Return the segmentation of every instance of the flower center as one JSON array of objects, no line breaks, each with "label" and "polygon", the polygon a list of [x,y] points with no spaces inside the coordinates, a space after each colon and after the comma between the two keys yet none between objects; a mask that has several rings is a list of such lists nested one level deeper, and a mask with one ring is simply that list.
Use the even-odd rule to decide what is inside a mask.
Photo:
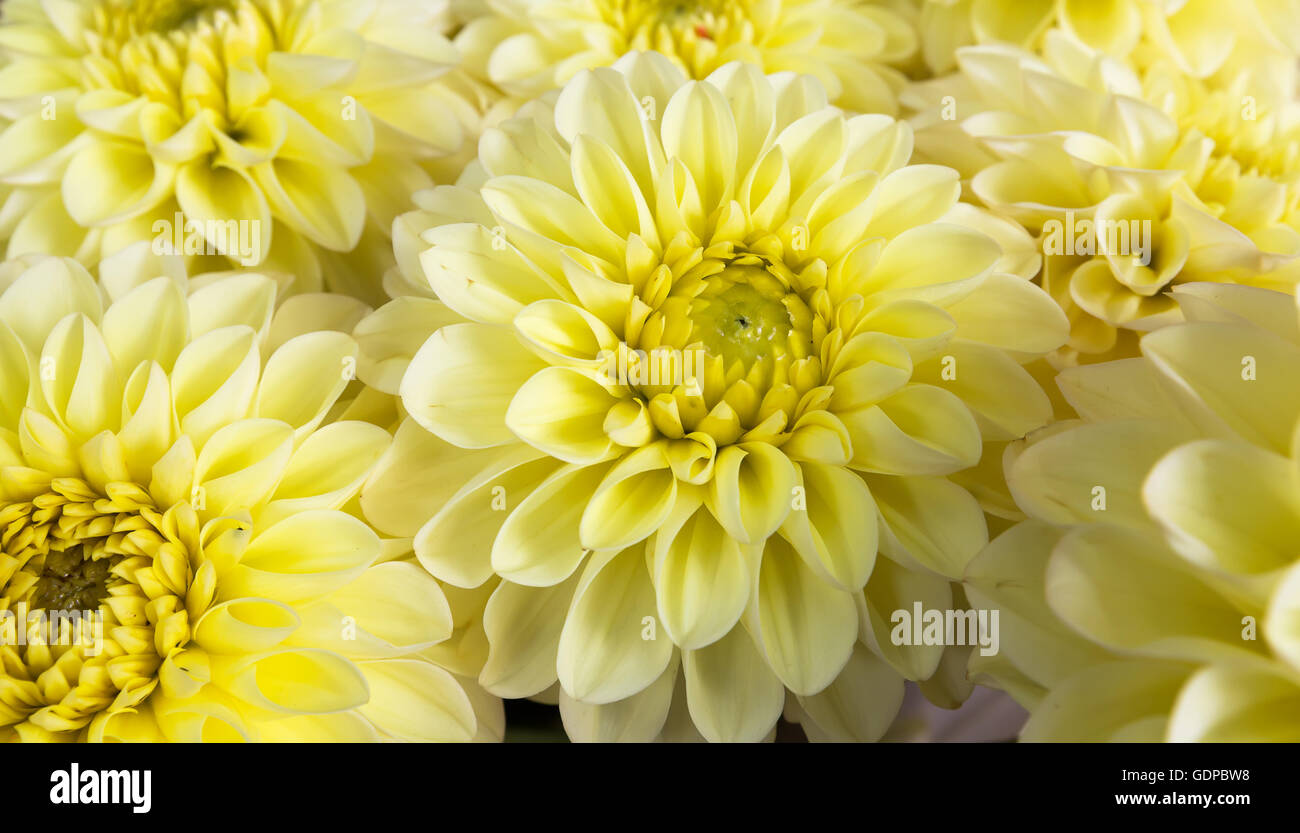
[{"label": "flower center", "polygon": [[627,49],[656,50],[680,61],[694,77],[702,77],[712,70],[719,50],[730,44],[744,40],[753,28],[746,18],[746,4],[724,0],[601,0],[600,11],[603,21],[620,33]]},{"label": "flower center", "polygon": [[793,325],[788,304],[797,300],[778,279],[759,266],[729,266],[722,272],[705,280],[703,291],[692,300],[689,314],[693,325],[692,339],[701,343],[710,354],[723,358],[727,365],[737,362],[747,367],[767,357],[777,358],[786,355]]},{"label": "flower center", "polygon": [[653,24],[663,24],[673,26],[691,26],[704,21],[711,16],[725,12],[728,4],[722,0],[609,0],[608,4],[615,14],[622,14],[627,20]]},{"label": "flower center", "polygon": [[51,552],[46,556],[43,570],[33,589],[30,602],[33,607],[42,609],[67,611],[80,610],[96,610],[101,602],[109,595],[108,585],[111,568],[118,558],[112,556],[96,559],[86,557],[84,547],[78,545],[68,550]]},{"label": "flower center", "polygon": [[98,11],[104,18],[100,30],[134,34],[152,33],[165,34],[190,27],[216,10],[233,8],[235,0],[135,0],[125,3],[120,0],[103,0]]},{"label": "flower center", "polygon": [[736,442],[751,429],[762,427],[757,435],[774,439],[804,411],[825,406],[823,394],[805,396],[824,383],[820,354],[831,325],[832,308],[825,287],[825,264],[811,261],[796,271],[775,251],[764,252],[730,241],[718,241],[706,248],[679,247],[666,253],[660,267],[631,279],[639,301],[629,319],[627,344],[621,346],[617,361],[633,366],[633,355],[660,367],[659,382],[644,385],[642,373],[631,383],[646,402],[654,402],[649,414],[660,433],[670,437],[698,431],[709,434],[719,446]]},{"label": "flower center", "polygon": [[244,102],[236,113],[227,99],[227,68],[249,60],[260,66],[277,45],[270,18],[254,0],[100,0],[93,13],[93,24],[86,34],[88,53],[82,59],[82,80],[87,89],[111,89],[166,105],[186,121],[204,110],[216,117],[222,130],[234,125],[248,108],[262,102],[260,97]]},{"label": "flower center", "polygon": [[[194,574],[190,554],[197,541],[197,517],[187,504],[159,513],[148,493],[133,483],[108,483],[106,496],[79,478],[53,478],[44,492],[25,500],[0,500],[0,614],[0,688],[13,692],[13,698],[0,697],[0,737],[6,727],[23,723],[60,736],[84,729],[100,711],[139,704],[156,687],[158,667],[191,639],[186,600]],[[58,674],[45,673],[57,666]]]}]

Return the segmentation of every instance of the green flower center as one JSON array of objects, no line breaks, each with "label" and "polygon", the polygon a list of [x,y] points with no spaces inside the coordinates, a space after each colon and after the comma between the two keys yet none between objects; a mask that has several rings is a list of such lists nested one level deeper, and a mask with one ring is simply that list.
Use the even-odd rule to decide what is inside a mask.
[{"label": "green flower center", "polygon": [[124,3],[119,0],[109,0],[101,6],[104,14],[111,18],[112,29],[127,29],[133,33],[152,33],[164,34],[189,27],[219,9],[231,9],[234,5],[233,0],[138,0],[134,2]]},{"label": "green flower center", "polygon": [[729,364],[736,362],[749,366],[762,359],[784,356],[794,327],[789,304],[797,300],[777,278],[759,266],[730,266],[722,272],[706,280],[702,292],[693,299],[689,313],[693,326],[692,340],[700,342],[710,354],[721,357]]},{"label": "green flower center", "polygon": [[119,559],[115,557],[87,558],[82,547],[77,546],[67,550],[50,552],[46,557],[42,572],[33,589],[31,603],[34,608],[65,611],[84,610],[96,610],[104,599],[109,595],[108,584],[113,563]]}]

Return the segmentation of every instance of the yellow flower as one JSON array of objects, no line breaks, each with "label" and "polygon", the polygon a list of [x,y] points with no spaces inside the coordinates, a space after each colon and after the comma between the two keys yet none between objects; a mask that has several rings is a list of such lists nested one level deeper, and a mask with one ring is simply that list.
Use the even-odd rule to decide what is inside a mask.
[{"label": "yellow flower", "polygon": [[510,95],[528,99],[565,83],[579,70],[609,65],[628,51],[653,50],[666,55],[691,78],[702,79],[721,66],[736,60],[756,63],[769,72],[790,71],[812,74],[824,83],[836,104],[851,110],[895,114],[903,76],[894,66],[910,58],[916,48],[916,35],[902,17],[876,0],[565,0],[487,0],[487,13],[468,24],[455,40],[470,66]]},{"label": "yellow flower", "polygon": [[846,116],[810,76],[765,76],[756,65],[731,64],[694,83],[663,56],[645,52],[576,76],[560,93],[487,132],[463,182],[419,195],[420,209],[395,224],[400,263],[422,271],[436,297],[400,297],[358,325],[361,379],[400,395],[412,418],[396,434],[392,463],[372,477],[361,498],[368,519],[389,535],[412,536],[419,561],[446,583],[490,590],[483,623],[490,652],[479,680],[494,694],[536,696],[559,682],[561,711],[574,738],[762,739],[770,732],[791,691],[812,737],[878,738],[899,707],[903,678],[932,681],[935,698],[961,698],[942,646],[897,646],[889,638],[891,611],[922,600],[929,609],[956,606],[952,581],[988,537],[977,497],[947,477],[977,464],[984,444],[1021,437],[1051,416],[1047,397],[1020,364],[1059,346],[1066,319],[1045,293],[1006,269],[1024,266],[976,226],[1004,234],[998,222],[958,203],[957,172],[937,166],[909,166],[911,130],[885,115]]},{"label": "yellow flower", "polygon": [[1035,708],[1023,737],[1040,740],[1292,741],[1300,739],[1300,557],[1300,392],[1293,375],[1300,364],[1300,331],[1293,299],[1267,290],[1214,284],[1188,284],[1176,292],[1188,321],[1144,336],[1141,357],[1062,371],[1059,386],[1083,419],[1047,429],[1007,455],[1008,483],[1031,520],[997,538],[967,569],[967,591],[973,602],[1003,607],[1002,645],[1006,666],[985,671]]},{"label": "yellow flower", "polygon": [[207,268],[224,268],[229,261],[292,272],[308,292],[323,285],[370,299],[381,298],[377,278],[390,262],[388,228],[413,191],[432,184],[426,169],[460,148],[464,129],[475,117],[470,101],[438,78],[459,57],[442,33],[449,25],[444,4],[394,0],[79,0],[56,3],[10,0],[0,27],[0,236],[10,257],[33,251],[73,256],[88,265],[138,239],[181,244],[178,253],[208,256]]},{"label": "yellow flower", "polygon": [[1300,27],[1286,4],[1259,0],[1235,0],[1229,15],[1219,0],[913,0],[922,54],[927,68],[935,75],[950,72],[957,66],[956,49],[973,44],[1004,43],[1036,51],[1041,48],[1048,32],[1064,33],[1095,50],[1118,57],[1132,56],[1140,60],[1167,60],[1185,75],[1203,79],[1217,72],[1236,55],[1259,52],[1261,48],[1295,53],[1300,41]]},{"label": "yellow flower", "polygon": [[438,583],[358,517],[355,496],[392,441],[387,431],[360,418],[367,404],[348,391],[357,345],[345,332],[312,326],[331,317],[349,328],[366,308],[340,296],[298,295],[275,311],[276,285],[256,272],[196,276],[188,299],[178,258],[151,258],[142,242],[102,262],[103,288],[73,259],[30,256],[0,269],[0,740],[168,741],[461,740],[499,735],[499,705],[425,656],[453,633],[453,614]]},{"label": "yellow flower", "polygon": [[1144,79],[1128,64],[1094,53],[1056,31],[1046,35],[1043,59],[1004,45],[964,48],[957,53],[961,71],[949,79],[917,85],[908,100],[925,110],[918,118],[918,147],[925,158],[958,166],[969,176],[970,195],[1001,215],[1016,221],[1038,239],[1044,260],[1041,283],[1066,310],[1072,325],[1069,349],[1055,359],[1064,364],[1134,355],[1138,335],[1182,319],[1169,290],[1184,282],[1235,282],[1294,292],[1300,249],[1300,191],[1295,187],[1300,179],[1300,107],[1281,96],[1265,96],[1242,111],[1238,95],[1251,88],[1243,81],[1223,87],[1202,83],[1165,70],[1151,70]]}]

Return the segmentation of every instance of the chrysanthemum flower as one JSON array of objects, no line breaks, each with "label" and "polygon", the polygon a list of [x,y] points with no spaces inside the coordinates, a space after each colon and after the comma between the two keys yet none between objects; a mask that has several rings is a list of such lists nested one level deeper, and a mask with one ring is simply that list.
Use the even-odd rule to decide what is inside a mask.
[{"label": "chrysanthemum flower", "polygon": [[768,72],[791,71],[815,75],[827,87],[834,102],[848,109],[866,112],[896,113],[896,95],[905,80],[895,67],[916,52],[916,34],[900,15],[877,0],[567,0],[487,0],[487,14],[469,23],[456,40],[469,65],[509,95],[527,99],[563,84],[580,70],[609,65],[630,50],[654,50],[666,55],[691,78],[701,79],[731,61],[755,62]]},{"label": "chrysanthemum flower", "polygon": [[1132,56],[1141,60],[1168,60],[1187,76],[1204,79],[1218,71],[1236,55],[1263,49],[1294,52],[1300,44],[1300,26],[1286,3],[1251,0],[1236,0],[1229,15],[1219,0],[956,0],[913,0],[921,49],[928,70],[942,75],[957,66],[956,49],[973,44],[1004,43],[1032,50],[1041,49],[1047,32],[1062,32],[1096,50],[1119,57]]},{"label": "chrysanthemum flower", "polygon": [[1294,260],[1300,252],[1300,190],[1300,143],[1297,139],[1300,109],[1283,98],[1234,102],[1232,87],[1220,89],[1164,72],[1143,79],[1128,65],[1088,51],[1056,31],[1047,37],[1044,59],[1006,46],[971,47],[959,50],[960,72],[952,78],[913,87],[914,101],[931,107],[919,119],[918,146],[926,158],[959,166],[970,176],[970,193],[983,204],[1023,225],[1038,241],[1045,259],[1041,282],[1069,314],[1072,326],[1069,347],[1060,362],[1134,355],[1138,335],[1182,319],[1168,290],[1182,283],[1207,281],[1242,283],[1292,292],[1298,274]]},{"label": "chrysanthemum flower", "polygon": [[[491,700],[423,655],[453,631],[453,614],[438,583],[357,516],[354,496],[392,440],[385,429],[357,418],[365,404],[344,396],[358,348],[346,332],[314,328],[339,312],[340,297],[298,296],[275,311],[276,285],[258,273],[198,276],[188,297],[176,258],[161,262],[136,249],[103,261],[103,276],[121,296],[111,302],[85,269],[70,259],[30,256],[0,268],[0,740],[168,740],[172,741],[465,740],[500,732]],[[342,298],[349,327],[360,305]]]},{"label": "chrysanthemum flower", "polygon": [[308,292],[326,284],[366,298],[380,297],[376,278],[391,260],[387,231],[413,191],[432,184],[425,168],[462,146],[462,124],[475,116],[464,97],[438,79],[459,57],[444,35],[447,4],[422,0],[75,0],[71,2],[7,0],[0,25],[0,122],[0,239],[7,240],[8,257],[34,251],[74,256],[88,265],[138,239],[176,245],[182,254],[201,254],[294,273]]},{"label": "chrysanthemum flower", "polygon": [[1025,738],[1078,740],[1269,741],[1300,739],[1300,563],[1295,542],[1300,539],[1300,391],[1294,381],[1300,362],[1300,333],[1292,298],[1262,289],[1195,283],[1176,292],[1189,321],[1144,336],[1141,357],[1071,369],[1060,374],[1060,387],[1083,421],[1048,428],[1008,456],[1008,479],[1017,500],[1032,520],[999,537],[968,567],[968,592],[973,600],[1002,607],[1002,645],[1011,673],[989,672],[1035,708]]},{"label": "chrysanthemum flower", "polygon": [[398,432],[392,461],[368,484],[361,501],[369,519],[390,535],[413,535],[418,559],[444,582],[492,589],[483,621],[490,652],[479,680],[494,694],[526,698],[560,683],[560,706],[573,737],[762,739],[774,725],[790,691],[812,737],[878,738],[898,707],[903,678],[935,678],[943,646],[899,647],[889,640],[890,613],[919,599],[938,609],[954,605],[951,581],[988,535],[977,497],[945,476],[977,464],[984,442],[1020,437],[1049,419],[1049,400],[1020,364],[1061,344],[1067,326],[1058,306],[1023,277],[998,272],[1003,250],[971,225],[997,226],[958,202],[958,173],[938,166],[909,166],[911,129],[883,115],[846,116],[809,76],[766,76],[754,65],[732,64],[692,83],[665,57],[647,52],[574,77],[552,104],[539,102],[483,137],[475,178],[419,196],[422,209],[397,223],[400,259],[416,256],[438,298],[399,298],[359,325],[362,378],[399,393],[412,419]]}]

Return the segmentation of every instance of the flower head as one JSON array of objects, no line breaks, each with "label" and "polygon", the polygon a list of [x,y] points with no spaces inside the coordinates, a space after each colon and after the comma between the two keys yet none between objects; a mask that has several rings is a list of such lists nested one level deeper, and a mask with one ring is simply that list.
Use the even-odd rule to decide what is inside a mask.
[{"label": "flower head", "polygon": [[456,40],[477,72],[510,95],[531,97],[561,85],[582,69],[609,65],[628,51],[655,50],[667,56],[691,78],[701,79],[727,63],[738,60],[756,63],[768,72],[795,71],[819,77],[837,104],[856,111],[895,113],[903,76],[894,66],[910,58],[916,48],[916,35],[898,13],[874,0],[686,0],[548,0],[528,3],[521,0],[490,0],[486,14],[471,22]]},{"label": "flower head", "polygon": [[1295,624],[1300,605],[1300,467],[1300,403],[1293,372],[1300,362],[1300,333],[1292,298],[1263,289],[1191,283],[1176,292],[1188,321],[1143,336],[1140,357],[1069,369],[1060,374],[1060,387],[1082,420],[1051,427],[1012,448],[1007,458],[1008,484],[1030,520],[999,537],[967,569],[967,592],[976,603],[1002,606],[1005,666],[983,672],[1034,708],[1026,739],[1220,741],[1296,740],[1300,649]]},{"label": "flower head", "polygon": [[[970,193],[985,206],[1017,222],[1037,238],[1043,257],[1042,284],[1070,316],[1072,328],[1068,349],[1056,358],[1059,364],[1135,355],[1139,335],[1182,319],[1170,290],[1184,283],[1214,281],[1294,291],[1300,250],[1300,216],[1296,210],[1300,172],[1300,111],[1287,95],[1267,95],[1252,85],[1253,69],[1209,83],[1186,77],[1164,65],[1140,73],[1127,64],[1089,50],[1056,30],[1046,35],[1043,58],[1001,44],[958,50],[959,74],[912,88],[910,101],[923,109],[917,143],[926,158],[959,166],[969,175]],[[940,100],[960,100],[960,120],[951,120],[940,113]],[[1244,98],[1253,89],[1260,98]]]},{"label": "flower head", "polygon": [[799,697],[815,736],[878,737],[899,705],[902,679],[935,676],[943,647],[900,648],[888,640],[890,612],[901,604],[952,605],[951,580],[987,536],[977,497],[945,476],[974,467],[985,442],[1020,437],[1049,419],[1049,400],[1020,364],[1060,344],[1066,320],[1047,295],[1020,276],[1002,273],[1003,249],[973,226],[999,227],[970,207],[957,207],[957,173],[937,166],[909,166],[911,130],[885,115],[847,116],[809,76],[766,76],[754,65],[731,64],[694,83],[662,56],[644,53],[576,76],[552,102],[539,102],[484,136],[478,162],[460,184],[419,195],[421,209],[397,223],[399,261],[422,271],[437,298],[401,297],[360,324],[362,378],[399,393],[412,419],[397,433],[398,461],[368,485],[361,501],[369,519],[391,535],[414,535],[416,554],[436,577],[466,587],[494,586],[483,618],[490,655],[479,679],[495,694],[531,697],[559,681],[565,721],[574,737],[647,737],[697,731],[710,739],[765,737],[782,710],[787,688]]},{"label": "flower head", "polygon": [[[381,539],[353,510],[357,491],[391,443],[387,430],[357,417],[367,409],[348,388],[357,346],[346,333],[317,326],[341,306],[335,299],[301,295],[275,310],[276,285],[258,273],[197,276],[188,299],[176,258],[155,260],[137,246],[103,262],[121,295],[111,302],[86,270],[70,259],[32,256],[0,266],[0,704],[0,740],[264,740],[469,739],[479,730],[475,706],[455,676],[422,655],[453,633],[453,615],[438,583]],[[345,329],[366,308],[344,299],[351,309],[339,319]]]},{"label": "flower head", "polygon": [[150,239],[181,254],[208,256],[210,269],[230,261],[293,272],[308,292],[322,283],[365,297],[378,297],[378,286],[356,275],[383,272],[389,226],[411,191],[432,184],[425,168],[462,145],[462,124],[475,115],[467,102],[438,79],[459,58],[443,34],[446,5],[398,0],[79,0],[57,3],[15,0],[6,4],[0,30],[0,112],[5,130],[0,136],[0,233],[10,257],[29,252],[58,253],[91,264],[131,242]]},{"label": "flower head", "polygon": [[1300,35],[1285,5],[1255,0],[1239,0],[1227,16],[1218,0],[1111,0],[1102,3],[1091,0],[912,0],[925,64],[932,73],[947,73],[957,65],[955,49],[974,44],[1003,43],[1037,51],[1051,32],[1062,33],[1100,52],[1141,61],[1167,60],[1183,75],[1206,79],[1237,58],[1258,58],[1261,51],[1295,52],[1300,45]]}]

